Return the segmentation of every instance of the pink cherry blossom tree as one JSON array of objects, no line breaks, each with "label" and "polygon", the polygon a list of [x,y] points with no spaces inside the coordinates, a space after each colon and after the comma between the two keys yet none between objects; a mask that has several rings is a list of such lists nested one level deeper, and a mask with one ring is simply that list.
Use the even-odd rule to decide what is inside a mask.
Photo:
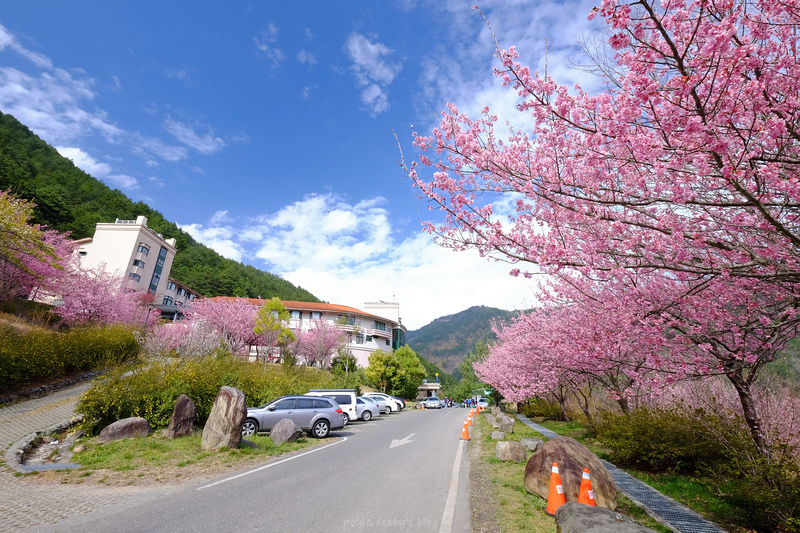
[{"label": "pink cherry blossom tree", "polygon": [[259,335],[254,332],[256,324],[256,317],[259,307],[242,298],[207,298],[193,301],[190,308],[186,310],[187,317],[193,322],[203,322],[207,328],[217,331],[222,340],[228,345],[233,354],[249,354],[251,346],[259,345]]},{"label": "pink cherry blossom tree", "polygon": [[307,331],[296,333],[300,343],[299,353],[308,365],[317,365],[324,368],[330,366],[332,358],[336,354],[338,350],[346,345],[348,339],[346,333],[336,325],[321,319],[314,319],[311,326]]},{"label": "pink cherry blossom tree", "polygon": [[[796,29],[800,18],[797,2],[676,0],[668,3],[603,1],[589,16],[601,15],[611,33],[614,67],[603,69],[605,90],[590,92],[558,85],[551,77],[530,72],[513,48],[497,51],[502,64],[495,74],[519,95],[518,109],[534,120],[530,131],[496,131],[497,119],[487,107],[479,119],[469,118],[451,104],[430,136],[416,136],[415,143],[423,152],[419,162],[404,167],[417,186],[444,215],[444,221],[425,223],[445,247],[468,249],[514,264],[512,274],[530,276],[538,271],[566,278],[582,296],[563,300],[546,293],[557,306],[569,305],[578,314],[594,309],[586,319],[613,321],[636,344],[635,350],[608,351],[623,344],[593,327],[596,338],[576,352],[601,371],[610,362],[622,364],[620,371],[641,381],[640,362],[652,382],[670,383],[692,376],[725,375],[736,390],[756,447],[768,455],[750,389],[760,370],[798,329],[797,297],[800,279],[800,226],[796,225],[800,203],[798,107],[800,84]],[[510,198],[514,205],[512,213],[495,212],[494,198]],[[433,168],[429,181],[419,175],[423,167]],[[608,304],[597,295],[613,296]],[[634,366],[624,362],[632,354]]]},{"label": "pink cherry blossom tree", "polygon": [[58,291],[64,303],[54,309],[64,323],[72,325],[91,324],[113,324],[117,323],[146,328],[156,323],[159,318],[159,310],[152,308],[152,295],[131,289],[125,279],[117,275],[106,271],[103,264],[96,269],[87,269],[79,268],[70,272],[59,281]]}]

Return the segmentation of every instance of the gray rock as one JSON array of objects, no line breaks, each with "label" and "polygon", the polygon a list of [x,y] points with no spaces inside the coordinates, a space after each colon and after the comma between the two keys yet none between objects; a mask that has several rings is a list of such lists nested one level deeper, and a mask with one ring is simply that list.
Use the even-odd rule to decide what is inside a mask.
[{"label": "gray rock", "polygon": [[540,439],[535,439],[527,437],[521,439],[520,443],[526,451],[531,451],[529,452],[535,453],[541,449],[544,443],[544,441]]},{"label": "gray rock", "polygon": [[278,445],[288,442],[294,442],[304,434],[303,430],[296,425],[290,418],[284,418],[277,423],[270,432],[270,436],[275,444]]},{"label": "gray rock", "polygon": [[539,495],[544,499],[548,499],[552,463],[557,462],[566,501],[577,501],[584,467],[588,468],[592,484],[594,500],[597,506],[613,510],[617,508],[617,490],[613,478],[597,456],[577,440],[567,437],[557,437],[546,442],[539,451],[531,456],[526,465],[523,484],[528,492]]},{"label": "gray rock", "polygon": [[87,449],[87,446],[83,444],[81,444],[74,447],[73,452],[75,454],[81,453]]},{"label": "gray rock", "polygon": [[246,417],[246,405],[244,393],[236,388],[224,386],[220,390],[215,400],[207,422],[203,430],[201,441],[201,449],[206,451],[213,450],[218,450],[222,448],[234,449],[238,447],[242,439],[242,425]]},{"label": "gray rock", "polygon": [[513,434],[513,428],[515,421],[511,418],[505,415],[497,418],[498,423],[500,432],[501,431],[507,434]]},{"label": "gray rock", "polygon": [[153,431],[146,419],[139,417],[132,417],[119,420],[105,427],[100,433],[98,437],[98,442],[104,443],[128,438],[148,436]]},{"label": "gray rock", "polygon": [[163,433],[164,437],[171,439],[187,436],[192,434],[196,410],[194,402],[186,394],[181,394],[177,399],[174,406],[173,413],[168,426]]},{"label": "gray rock", "polygon": [[581,504],[575,501],[568,501],[556,510],[555,515],[558,530],[562,533],[635,533],[652,532],[653,530],[639,524],[632,519],[606,508]]},{"label": "gray rock", "polygon": [[491,432],[490,436],[492,440],[504,440],[506,437],[505,433],[504,433],[500,431],[494,431],[492,432]]},{"label": "gray rock", "polygon": [[513,441],[504,441],[496,443],[496,457],[501,460],[506,461],[513,461],[517,463],[522,463],[526,461],[527,457],[525,450],[519,442]]},{"label": "gray rock", "polygon": [[502,413],[499,406],[495,405],[493,406],[491,406],[491,413],[496,416]]},{"label": "gray rock", "polygon": [[487,423],[489,423],[492,427],[496,429],[500,427],[495,416],[489,413],[484,413],[484,417]]}]

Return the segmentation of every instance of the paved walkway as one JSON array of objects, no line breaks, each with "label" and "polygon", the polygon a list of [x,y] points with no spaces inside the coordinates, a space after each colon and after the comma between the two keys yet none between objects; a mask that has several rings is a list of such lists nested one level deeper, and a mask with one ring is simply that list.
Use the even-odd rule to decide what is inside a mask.
[{"label": "paved walkway", "polygon": [[[78,491],[68,485],[36,484],[23,477],[19,477],[8,467],[1,465],[0,473],[0,531],[20,531],[46,524],[52,524],[74,515],[87,513],[110,504],[117,503],[139,491],[83,487]],[[62,422],[69,421],[74,415],[74,409],[80,395],[90,386],[89,382],[60,390],[47,396],[0,408],[0,457],[4,457],[6,450],[16,442],[35,432]]]},{"label": "paved walkway", "polygon": [[[646,510],[648,514],[661,523],[679,533],[724,533],[724,531],[714,524],[704,519],[693,511],[659,492],[648,485],[606,461],[602,461],[612,476],[619,491]],[[532,421],[523,415],[517,415],[518,419],[536,431],[548,438],[554,438],[562,436]]]}]

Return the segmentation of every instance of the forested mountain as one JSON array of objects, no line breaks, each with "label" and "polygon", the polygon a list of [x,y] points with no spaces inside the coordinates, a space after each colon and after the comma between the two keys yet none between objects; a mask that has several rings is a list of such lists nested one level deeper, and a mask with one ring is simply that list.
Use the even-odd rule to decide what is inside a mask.
[{"label": "forested mountain", "polygon": [[147,216],[149,227],[168,238],[176,238],[177,250],[170,276],[205,296],[278,297],[285,300],[319,302],[315,296],[277,276],[226,258],[196,241],[175,224],[164,219],[163,215],[141,202],[134,202],[118,190],[112,189],[78,168],[11,115],[0,113],[0,190],[11,190],[17,195],[36,203],[34,222],[45,225],[63,232],[69,231],[74,238],[92,237],[97,222],[112,222],[116,219],[134,219],[141,215]]},{"label": "forested mountain", "polygon": [[422,357],[429,361],[448,373],[452,373],[465,356],[472,352],[478,342],[490,341],[495,338],[491,329],[491,323],[494,318],[501,322],[510,320],[516,313],[486,306],[474,306],[462,312],[438,318],[429,324],[417,330],[411,331],[406,335],[407,344]]}]

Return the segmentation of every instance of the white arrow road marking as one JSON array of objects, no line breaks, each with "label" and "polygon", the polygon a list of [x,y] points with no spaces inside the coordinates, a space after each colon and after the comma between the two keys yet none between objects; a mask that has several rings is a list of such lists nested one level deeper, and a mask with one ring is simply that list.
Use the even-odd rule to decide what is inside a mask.
[{"label": "white arrow road marking", "polygon": [[401,440],[399,440],[393,439],[390,446],[390,449],[399,446],[413,442],[413,441],[409,439],[416,434],[414,433],[413,433]]}]

